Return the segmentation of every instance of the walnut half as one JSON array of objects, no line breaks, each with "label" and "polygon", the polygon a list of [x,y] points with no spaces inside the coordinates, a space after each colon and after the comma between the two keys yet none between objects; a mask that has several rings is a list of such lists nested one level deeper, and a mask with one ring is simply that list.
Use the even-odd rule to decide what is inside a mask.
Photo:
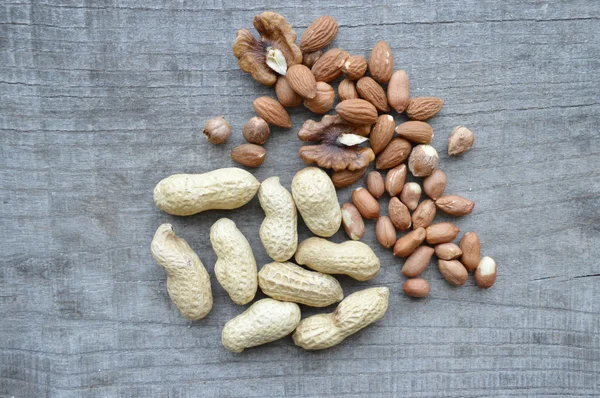
[{"label": "walnut half", "polygon": [[250,73],[254,80],[271,87],[277,80],[277,73],[285,75],[288,67],[302,62],[302,54],[299,48],[295,43],[297,36],[290,24],[280,14],[273,12],[264,12],[255,16],[253,23],[260,36],[258,40],[246,29],[238,30],[233,46],[233,52],[238,60],[238,64],[243,71]]},{"label": "walnut half", "polygon": [[299,149],[299,155],[307,164],[315,163],[322,168],[330,168],[336,171],[347,169],[351,171],[365,168],[375,157],[373,150],[367,147],[359,147],[358,145],[368,140],[365,136],[369,131],[369,126],[357,126],[350,124],[338,115],[325,115],[320,122],[306,120],[298,134],[301,141],[318,142],[320,145],[304,146]]}]

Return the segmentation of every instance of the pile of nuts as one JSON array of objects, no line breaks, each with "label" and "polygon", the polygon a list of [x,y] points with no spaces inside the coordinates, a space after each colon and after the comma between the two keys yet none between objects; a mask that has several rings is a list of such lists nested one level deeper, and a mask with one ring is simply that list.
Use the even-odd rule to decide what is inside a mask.
[{"label": "pile of nuts", "polygon": [[[389,290],[385,286],[366,289],[345,297],[341,285],[331,274],[344,274],[362,282],[374,278],[380,269],[380,261],[369,246],[359,241],[365,232],[365,219],[374,220],[377,241],[397,257],[406,258],[401,272],[408,278],[403,290],[410,297],[427,297],[430,291],[428,282],[418,277],[426,268],[434,254],[438,257],[438,268],[447,282],[457,286],[465,284],[469,273],[474,271],[477,286],[490,288],[496,279],[496,264],[490,256],[481,258],[479,237],[473,232],[466,233],[458,244],[452,243],[460,231],[452,222],[433,223],[437,210],[453,216],[465,216],[473,211],[474,201],[454,195],[444,195],[447,175],[438,168],[438,153],[431,145],[434,130],[426,121],[442,109],[444,101],[435,97],[410,98],[410,82],[404,70],[395,70],[391,48],[384,40],[376,43],[368,59],[336,48],[323,52],[338,34],[338,24],[331,16],[320,17],[307,28],[297,46],[295,32],[282,16],[272,11],[255,16],[254,25],[261,37],[257,40],[247,29],[239,30],[232,48],[240,67],[260,83],[275,87],[276,99],[264,96],[252,101],[258,117],[251,117],[242,130],[247,143],[231,150],[231,158],[246,167],[258,167],[264,162],[266,151],[262,146],[269,138],[271,125],[289,129],[293,124],[285,108],[302,104],[316,114],[326,114],[333,106],[336,91],[329,83],[344,75],[336,90],[341,101],[335,108],[336,114],[323,116],[320,121],[306,120],[298,134],[300,140],[317,144],[300,147],[299,156],[307,163],[321,167],[308,167],[295,174],[290,192],[280,184],[278,177],[269,177],[261,183],[250,173],[238,168],[225,168],[198,175],[176,174],[161,180],[154,189],[154,201],[158,208],[172,215],[185,216],[213,209],[233,209],[245,205],[257,194],[265,215],[259,233],[262,244],[273,261],[258,271],[252,248],[231,219],[223,218],[214,223],[210,231],[210,240],[218,259],[214,267],[217,280],[236,304],[245,305],[253,300],[258,288],[270,298],[259,300],[223,327],[222,345],[234,352],[273,341],[291,333],[295,344],[307,350],[324,349],[338,344],[345,338],[383,317],[388,307]],[[151,245],[153,257],[167,271],[167,289],[172,300],[187,319],[200,320],[213,308],[210,277],[199,258],[185,241],[176,235],[170,224],[163,224],[157,230]],[[448,154],[458,155],[468,151],[474,144],[474,133],[459,125],[449,136]],[[223,144],[231,134],[231,128],[222,116],[207,121],[203,133],[212,144]],[[366,177],[366,187],[353,190],[352,201],[339,206],[336,189],[353,184],[364,176],[372,161],[377,170],[388,170],[385,179],[379,171],[371,171]],[[315,315],[301,320],[300,304],[316,307],[324,307],[340,301],[334,313]],[[297,212],[315,236],[298,243]],[[342,225],[351,240],[338,244],[325,239],[335,234]],[[382,216],[379,201],[386,191],[390,197],[387,216]],[[405,114],[410,120],[396,125],[390,110]],[[423,182],[407,182],[408,171]],[[332,169],[331,177],[320,168]],[[397,239],[397,231],[409,231]],[[421,201],[422,192],[429,198]]]}]

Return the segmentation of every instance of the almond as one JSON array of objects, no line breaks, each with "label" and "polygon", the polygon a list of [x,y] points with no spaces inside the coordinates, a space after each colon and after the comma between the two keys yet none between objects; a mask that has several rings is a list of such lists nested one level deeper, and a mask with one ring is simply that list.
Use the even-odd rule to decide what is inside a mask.
[{"label": "almond", "polygon": [[358,80],[356,84],[356,88],[358,92],[360,97],[368,101],[374,105],[378,110],[382,112],[386,112],[390,109],[388,104],[386,95],[384,90],[375,80],[370,77],[363,77]]},{"label": "almond", "polygon": [[421,227],[426,228],[430,225],[435,217],[436,213],[436,208],[435,204],[432,200],[428,199],[421,202],[417,207],[412,214],[412,223],[414,229]]},{"label": "almond", "polygon": [[406,160],[410,154],[412,149],[412,146],[410,142],[401,138],[394,138],[379,155],[376,160],[376,169],[387,169],[395,167]]},{"label": "almond", "polygon": [[335,48],[328,51],[317,60],[311,69],[314,76],[317,81],[329,82],[339,77],[342,73],[342,67],[349,56],[347,52],[337,48]]},{"label": "almond", "polygon": [[300,95],[305,98],[311,99],[315,97],[317,92],[317,84],[314,76],[309,68],[301,64],[296,64],[289,67],[287,71],[286,78],[288,83],[293,90]]},{"label": "almond", "polygon": [[376,233],[376,237],[379,243],[386,249],[391,247],[395,245],[396,239],[396,231],[389,217],[383,216],[378,219],[375,227]]},{"label": "almond", "polygon": [[430,225],[426,230],[426,237],[427,243],[434,245],[442,243],[450,242],[455,239],[460,230],[453,224],[447,222],[443,222]]},{"label": "almond", "polygon": [[421,246],[414,250],[406,260],[402,268],[402,272],[405,276],[410,277],[415,277],[421,274],[426,269],[430,262],[434,252],[434,249],[428,246]]},{"label": "almond", "polygon": [[432,173],[423,180],[423,190],[431,199],[436,200],[440,198],[443,194],[446,186],[446,175],[443,171],[439,169],[435,169]]},{"label": "almond", "polygon": [[312,67],[321,56],[322,56],[323,52],[322,50],[318,50],[318,51],[307,53],[303,53],[303,59],[302,63],[309,68],[313,68]]},{"label": "almond", "polygon": [[390,115],[384,114],[379,116],[375,125],[370,135],[370,141],[371,147],[376,155],[379,153],[389,144],[393,137],[394,129],[394,118]]},{"label": "almond", "polygon": [[329,84],[322,82],[317,82],[316,85],[317,90],[316,95],[313,99],[306,98],[304,101],[304,106],[314,113],[321,114],[327,113],[332,107],[333,103],[335,99],[335,93],[333,89]]},{"label": "almond", "polygon": [[376,171],[371,171],[368,175],[366,181],[367,188],[373,197],[379,199],[383,194],[385,190],[385,187],[383,179],[380,173]]},{"label": "almond", "polygon": [[460,242],[460,248],[462,251],[461,261],[470,273],[478,267],[481,257],[481,251],[480,240],[475,232],[467,232],[462,238]]},{"label": "almond", "polygon": [[346,169],[339,171],[334,171],[331,178],[333,183],[336,188],[342,188],[351,185],[362,177],[366,173],[366,168],[355,170],[351,171]]},{"label": "almond", "polygon": [[301,104],[303,100],[302,96],[295,92],[289,84],[285,76],[279,76],[276,83],[275,88],[275,92],[278,99],[281,104],[285,107],[293,107],[297,106]]},{"label": "almond", "polygon": [[461,256],[462,252],[459,246],[453,243],[449,242],[447,243],[443,243],[435,246],[435,252],[436,256],[440,259],[447,260],[451,260],[456,259]]},{"label": "almond", "polygon": [[475,138],[473,132],[462,126],[458,126],[453,129],[448,139],[448,155],[459,155],[469,150],[473,146]]},{"label": "almond", "polygon": [[364,57],[358,55],[354,55],[349,57],[344,64],[341,71],[345,74],[347,79],[352,80],[356,80],[361,78],[365,73],[367,69],[367,62]]},{"label": "almond", "polygon": [[340,101],[344,101],[350,99],[355,99],[359,98],[358,93],[356,90],[355,83],[347,79],[345,79],[339,83],[338,88],[338,94]]},{"label": "almond", "polygon": [[407,207],[396,197],[392,197],[389,202],[388,207],[388,212],[390,219],[395,227],[400,231],[404,231],[410,228],[411,224],[411,216],[409,211]]},{"label": "almond", "polygon": [[341,102],[335,108],[339,115],[350,123],[358,125],[366,125],[376,123],[378,114],[377,110],[371,103],[362,99],[349,99]]},{"label": "almond", "polygon": [[292,125],[291,120],[287,112],[279,102],[269,97],[264,96],[258,98],[253,101],[253,106],[258,115],[270,124],[285,128],[290,128]]},{"label": "almond", "polygon": [[417,208],[421,194],[421,188],[419,184],[415,182],[410,182],[405,184],[402,190],[400,195],[400,199],[410,210],[414,210]]},{"label": "almond", "polygon": [[418,144],[429,144],[433,137],[433,129],[428,123],[420,121],[407,121],[397,126],[395,130],[397,134],[401,137]]},{"label": "almond", "polygon": [[426,230],[423,228],[418,228],[401,237],[397,240],[394,246],[393,252],[394,256],[401,257],[406,257],[410,255],[417,247],[419,247],[426,237]]},{"label": "almond", "polygon": [[463,216],[467,215],[471,213],[474,207],[475,203],[468,199],[455,195],[447,195],[443,196],[435,201],[437,207],[441,210],[448,214],[456,216]]},{"label": "almond", "polygon": [[457,260],[446,260],[438,259],[438,267],[441,273],[447,281],[453,285],[457,286],[464,285],[468,279],[468,273],[464,266]]},{"label": "almond", "polygon": [[362,217],[357,208],[353,204],[345,202],[341,209],[342,220],[342,224],[348,236],[353,240],[360,240],[365,232],[365,226]]},{"label": "almond", "polygon": [[407,168],[405,164],[401,164],[393,168],[388,171],[385,182],[385,188],[390,196],[396,196],[402,191],[407,174]]},{"label": "almond", "polygon": [[403,289],[406,295],[411,297],[418,298],[422,298],[427,297],[430,291],[430,287],[429,283],[425,280],[421,278],[413,278],[407,280],[404,284]]},{"label": "almond", "polygon": [[313,52],[323,48],[333,41],[337,34],[338,30],[338,25],[334,18],[330,16],[321,16],[311,23],[301,36],[300,45],[301,52]]},{"label": "almond", "polygon": [[361,187],[354,190],[352,194],[352,201],[362,216],[367,219],[376,219],[379,217],[380,209],[379,203],[377,201],[367,190]]},{"label": "almond", "polygon": [[394,61],[391,49],[386,41],[379,41],[374,47],[371,52],[368,63],[368,68],[371,75],[378,83],[386,83],[390,80],[393,71]]},{"label": "almond", "polygon": [[258,145],[252,144],[244,144],[239,146],[232,149],[231,154],[231,158],[235,161],[245,166],[250,167],[256,167],[261,166],[265,159],[266,152],[264,148]]},{"label": "almond", "polygon": [[417,97],[410,100],[409,104],[406,110],[406,114],[410,119],[424,121],[432,117],[438,113],[441,109],[444,103],[442,99],[435,97]]},{"label": "almond", "polygon": [[494,260],[490,257],[487,256],[482,258],[475,272],[475,280],[478,286],[485,289],[490,288],[494,283],[496,279],[496,264]]},{"label": "almond", "polygon": [[411,173],[416,177],[425,177],[431,174],[438,164],[439,157],[437,152],[431,145],[417,145],[410,154],[408,163]]},{"label": "almond", "polygon": [[397,112],[400,113],[404,111],[408,105],[410,100],[410,85],[408,77],[404,70],[399,70],[393,73],[387,87],[387,96],[389,105]]}]

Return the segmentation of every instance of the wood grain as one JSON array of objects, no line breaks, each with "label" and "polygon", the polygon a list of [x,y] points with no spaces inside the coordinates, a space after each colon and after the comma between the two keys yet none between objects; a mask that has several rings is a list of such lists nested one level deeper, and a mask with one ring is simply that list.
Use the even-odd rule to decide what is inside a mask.
[{"label": "wood grain", "polygon": [[[21,397],[140,396],[348,397],[600,396],[600,347],[600,94],[600,3],[594,0],[546,1],[497,0],[364,2],[359,0],[290,2],[153,1],[9,0],[0,2],[0,233],[3,255],[0,260],[0,395]],[[478,231],[484,253],[498,262],[498,281],[488,292],[475,287],[472,277],[464,288],[449,287],[432,263],[423,276],[431,285],[431,295],[422,301],[402,295],[401,262],[377,244],[372,221],[363,239],[382,259],[382,270],[374,280],[363,283],[340,277],[346,295],[367,286],[385,285],[391,288],[390,308],[384,319],[329,350],[309,354],[295,347],[289,338],[235,355],[219,344],[222,325],[244,309],[232,303],[214,278],[215,256],[209,243],[209,227],[220,217],[229,216],[249,239],[259,265],[270,261],[257,237],[263,214],[256,198],[243,208],[182,218],[159,212],[152,203],[152,188],[162,177],[179,172],[202,172],[233,165],[228,152],[243,141],[240,129],[253,114],[252,99],[274,93],[239,70],[230,49],[237,28],[251,28],[253,15],[270,8],[285,15],[299,34],[319,15],[332,15],[339,23],[339,35],[332,45],[365,57],[379,39],[389,41],[397,67],[408,71],[413,96],[439,96],[447,103],[432,123],[441,166],[448,175],[447,191],[476,201],[474,213],[456,222],[463,232]],[[156,227],[166,221],[195,249],[213,277],[215,304],[210,316],[199,322],[187,323],[167,297],[164,272],[151,259],[149,244]],[[295,153],[302,144],[294,135],[310,113],[301,107],[291,110],[292,130],[272,129],[264,165],[252,172],[261,180],[276,174],[288,189],[295,172],[305,166]],[[477,134],[474,149],[459,158],[447,157],[447,136],[456,125],[465,125]],[[224,114],[234,131],[227,145],[211,146],[200,133],[206,119]],[[353,186],[338,191],[340,202],[349,201]],[[302,307],[303,316],[331,310]],[[311,235],[300,222],[300,239]],[[346,240],[343,229],[332,240]]]}]

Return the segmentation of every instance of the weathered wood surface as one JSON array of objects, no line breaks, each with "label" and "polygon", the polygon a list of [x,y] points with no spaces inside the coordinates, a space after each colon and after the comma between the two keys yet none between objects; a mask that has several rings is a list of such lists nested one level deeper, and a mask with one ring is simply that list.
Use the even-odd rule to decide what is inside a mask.
[{"label": "weathered wood surface", "polygon": [[[596,0],[547,1],[497,0],[366,2],[362,1],[258,2],[99,0],[7,0],[0,2],[0,267],[0,395],[22,397],[263,396],[600,396],[600,95],[600,3]],[[403,296],[399,262],[376,244],[372,222],[364,240],[374,247],[384,264],[379,275],[367,284],[340,277],[346,293],[377,284],[391,287],[390,309],[384,319],[332,349],[308,354],[294,346],[289,338],[235,355],[220,346],[220,333],[224,323],[244,309],[233,304],[213,276],[214,255],[209,242],[209,226],[221,216],[231,217],[251,241],[259,264],[269,261],[256,235],[263,215],[256,198],[244,208],[183,218],[171,217],[154,208],[151,191],[158,180],[175,172],[201,172],[232,165],[228,151],[242,142],[241,127],[252,114],[252,98],[273,93],[239,70],[230,48],[237,28],[251,27],[252,16],[265,9],[280,11],[301,33],[318,15],[331,14],[341,23],[336,45],[364,56],[382,38],[390,42],[398,66],[408,70],[414,95],[438,95],[447,101],[441,115],[432,120],[441,165],[449,177],[448,191],[474,199],[475,213],[456,222],[463,231],[476,230],[482,239],[484,253],[497,259],[500,277],[489,292],[474,287],[472,279],[465,288],[450,288],[432,263],[423,276],[433,285],[429,299],[418,301]],[[149,243],[157,225],[169,221],[199,254],[213,278],[215,308],[202,322],[188,323],[167,298],[164,272],[150,258]],[[294,135],[309,113],[299,108],[292,111],[294,129],[273,131],[265,164],[254,172],[259,179],[278,174],[286,187],[303,164],[295,154],[301,144]],[[477,133],[476,148],[459,159],[449,159],[445,151],[448,132],[461,123]],[[205,141],[200,128],[208,117],[224,114],[235,130],[228,144],[216,148]],[[339,191],[340,202],[349,200],[351,189]],[[303,315],[320,312],[303,306]],[[300,238],[310,236],[302,224]],[[346,239],[342,230],[333,239]]]}]

